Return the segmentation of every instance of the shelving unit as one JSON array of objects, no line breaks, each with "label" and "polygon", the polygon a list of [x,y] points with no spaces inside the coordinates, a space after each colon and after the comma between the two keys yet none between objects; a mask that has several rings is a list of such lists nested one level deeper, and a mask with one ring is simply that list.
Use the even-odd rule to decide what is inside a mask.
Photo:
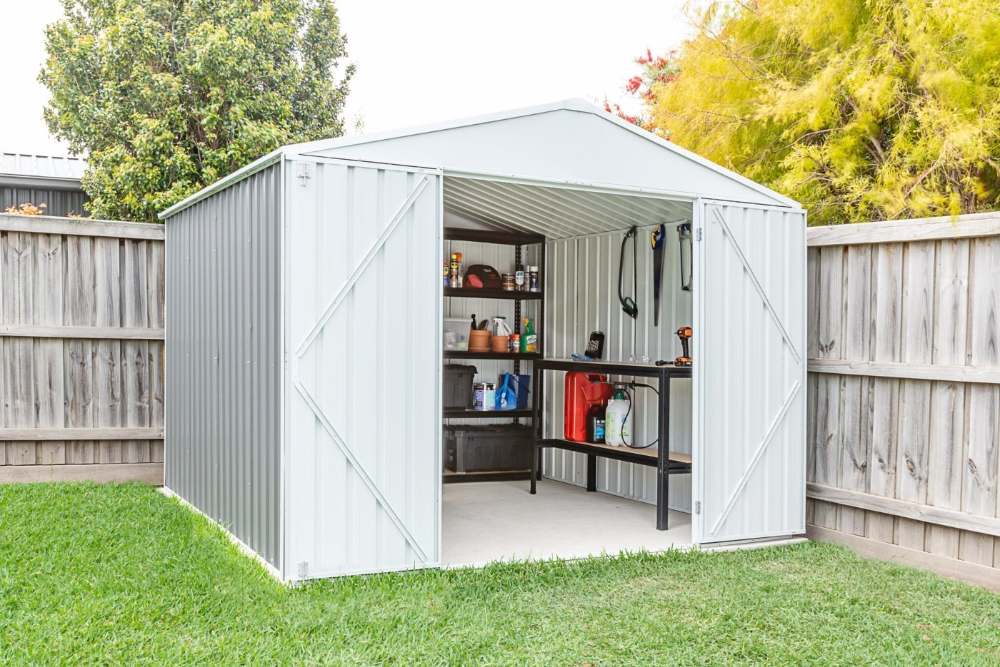
[{"label": "shelving unit", "polygon": [[477,352],[446,350],[444,353],[444,358],[450,360],[472,360],[483,359],[506,360],[514,360],[529,361],[541,358],[541,353],[535,353],[505,352],[504,353],[488,352]]},{"label": "shelving unit", "polygon": [[445,288],[445,297],[508,300],[520,301],[531,300],[541,300],[543,295],[539,292],[510,291],[482,288]]},{"label": "shelving unit", "polygon": [[529,418],[533,415],[530,408],[507,410],[501,411],[497,410],[485,411],[469,409],[451,408],[447,408],[443,410],[443,418],[452,419],[496,419]]},{"label": "shelving unit", "polygon": [[[541,235],[513,232],[500,232],[455,228],[444,228],[445,241],[457,241],[514,246],[514,266],[523,265],[523,245],[540,245],[537,262],[541,276],[545,277],[545,237]],[[516,291],[476,288],[446,288],[443,293],[446,298],[469,299],[488,299],[514,302],[513,333],[521,334],[522,303],[526,301],[537,302],[538,306],[536,321],[540,323],[544,321],[544,305],[543,292]],[[535,353],[507,352],[473,352],[457,350],[446,350],[443,357],[447,360],[502,360],[512,362],[513,368],[511,372],[516,375],[521,374],[521,364],[544,358],[545,332],[539,330],[539,351]],[[442,419],[504,420],[519,423],[519,419],[532,417],[531,407],[523,409],[496,411],[478,411],[470,409],[443,409]],[[527,480],[531,474],[529,470],[503,470],[460,473],[445,470],[443,476],[443,483],[451,483],[483,481]]]}]

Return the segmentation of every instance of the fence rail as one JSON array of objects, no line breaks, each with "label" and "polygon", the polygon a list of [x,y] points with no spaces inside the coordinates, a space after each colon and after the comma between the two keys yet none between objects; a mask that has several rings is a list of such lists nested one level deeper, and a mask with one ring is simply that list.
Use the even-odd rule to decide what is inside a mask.
[{"label": "fence rail", "polygon": [[981,580],[985,567],[1000,584],[1000,519],[997,487],[1000,479],[1000,337],[1000,213],[959,217],[847,225],[809,230],[809,443],[808,521],[813,536],[844,541],[869,551],[933,565],[941,571]]},{"label": "fence rail", "polygon": [[129,479],[162,480],[163,445],[164,233],[160,225],[0,214],[0,407],[0,482],[95,479],[103,481]]}]

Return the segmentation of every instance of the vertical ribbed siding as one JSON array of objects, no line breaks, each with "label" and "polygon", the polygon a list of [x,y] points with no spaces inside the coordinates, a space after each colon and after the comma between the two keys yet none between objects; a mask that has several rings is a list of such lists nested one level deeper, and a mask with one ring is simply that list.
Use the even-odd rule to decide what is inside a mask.
[{"label": "vertical ribbed siding", "polygon": [[[626,248],[624,294],[634,296],[640,315],[635,322],[623,312],[618,299],[618,274],[623,231],[555,241],[548,243],[546,287],[548,302],[546,356],[561,358],[583,351],[591,331],[600,330],[606,334],[604,359],[627,362],[633,352],[633,335],[637,328],[635,355],[647,355],[651,361],[676,358],[682,352],[675,331],[679,326],[692,324],[692,293],[680,290],[677,225],[667,224],[659,327],[653,327],[653,282],[652,253],[649,240],[652,227],[640,228],[636,239],[638,285],[633,292],[632,249],[631,240]],[[598,458],[598,490],[655,504],[656,476],[654,468]],[[670,451],[686,453],[692,452],[692,397],[690,380],[674,380],[671,385]],[[543,462],[546,476],[582,486],[586,484],[586,455],[548,448]],[[656,393],[639,387],[634,393],[636,442],[645,444],[657,439]],[[549,374],[547,392],[550,437],[562,437],[563,374]],[[687,510],[691,507],[690,476],[672,476],[668,501],[671,507]],[[647,378],[636,380],[649,385]]]},{"label": "vertical ribbed siding", "polygon": [[800,534],[805,531],[805,319],[806,262],[805,215],[803,211],[711,202],[702,207],[703,241],[699,247],[695,340],[698,344],[694,354],[697,398],[696,431],[700,446],[695,459],[696,491],[702,502],[703,513],[693,524],[693,540],[701,544]]},{"label": "vertical ribbed siding", "polygon": [[87,200],[86,195],[80,190],[46,189],[15,187],[2,186],[0,190],[0,211],[26,203],[37,204],[46,204],[45,215],[50,216],[65,217],[71,214],[78,215],[85,215],[84,205]]},{"label": "vertical ribbed siding", "polygon": [[[374,166],[294,161],[287,170],[287,246],[286,325],[289,366],[285,388],[286,418],[285,579],[298,579],[433,566],[439,562],[439,530],[441,478],[440,411],[441,234],[440,175]],[[308,178],[297,176],[299,165],[308,170]],[[398,226],[388,231],[398,212]],[[345,297],[334,307],[338,295]]]},{"label": "vertical ribbed siding", "polygon": [[280,412],[281,408],[281,167],[280,162],[256,173],[166,219],[166,401],[165,486],[222,525],[280,571],[281,567],[280,480],[281,456]]}]

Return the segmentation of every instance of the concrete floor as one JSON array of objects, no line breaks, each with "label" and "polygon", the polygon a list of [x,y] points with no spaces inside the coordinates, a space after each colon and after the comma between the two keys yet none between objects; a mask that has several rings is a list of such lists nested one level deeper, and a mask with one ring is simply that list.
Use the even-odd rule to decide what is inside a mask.
[{"label": "concrete floor", "polygon": [[448,484],[443,486],[443,565],[481,565],[498,560],[537,560],[555,557],[569,559],[639,550],[658,551],[691,545],[691,530],[689,514],[670,511],[668,531],[655,530],[655,506],[602,493],[588,493],[583,488],[551,480],[544,480],[538,483],[538,492],[534,497],[528,493],[528,481]]}]

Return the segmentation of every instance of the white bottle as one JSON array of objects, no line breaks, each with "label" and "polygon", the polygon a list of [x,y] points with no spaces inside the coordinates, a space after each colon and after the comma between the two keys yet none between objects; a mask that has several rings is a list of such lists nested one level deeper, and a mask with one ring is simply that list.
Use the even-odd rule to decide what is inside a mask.
[{"label": "white bottle", "polygon": [[629,446],[634,445],[632,428],[634,415],[630,401],[626,399],[624,391],[616,386],[612,399],[608,403],[606,411],[605,443],[614,446]]}]

